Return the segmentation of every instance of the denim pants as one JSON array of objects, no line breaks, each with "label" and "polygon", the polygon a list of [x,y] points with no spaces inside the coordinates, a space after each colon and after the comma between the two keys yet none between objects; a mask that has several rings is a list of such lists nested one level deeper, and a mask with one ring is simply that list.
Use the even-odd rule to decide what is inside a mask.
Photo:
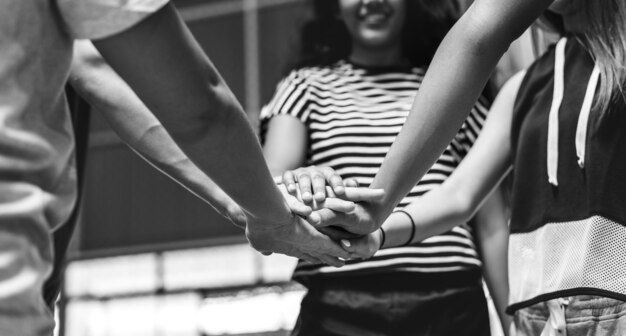
[{"label": "denim pants", "polygon": [[512,336],[619,336],[626,335],[626,302],[600,296],[581,295],[577,296],[567,297],[542,302],[519,310],[515,312]]}]

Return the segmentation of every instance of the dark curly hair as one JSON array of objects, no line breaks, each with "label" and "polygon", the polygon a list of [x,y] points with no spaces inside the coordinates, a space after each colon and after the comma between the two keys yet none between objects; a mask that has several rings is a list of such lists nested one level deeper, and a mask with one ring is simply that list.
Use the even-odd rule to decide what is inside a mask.
[{"label": "dark curly hair", "polygon": [[[415,66],[427,66],[430,62],[441,41],[460,16],[466,7],[467,0],[406,0],[406,16],[402,39],[403,51],[408,60]],[[339,17],[339,0],[310,0],[313,12],[313,18],[304,25],[301,32],[301,41],[302,45],[298,67],[322,65],[329,65],[341,59],[346,59],[351,51],[351,38],[345,24]]]}]

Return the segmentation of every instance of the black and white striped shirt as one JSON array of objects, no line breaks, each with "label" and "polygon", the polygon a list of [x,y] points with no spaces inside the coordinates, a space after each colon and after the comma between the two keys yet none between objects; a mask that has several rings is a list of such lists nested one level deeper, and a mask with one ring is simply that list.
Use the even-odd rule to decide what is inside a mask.
[{"label": "black and white striped shirt", "polygon": [[[274,97],[261,111],[262,126],[264,130],[268,120],[276,115],[290,115],[299,120],[308,128],[308,149],[305,165],[331,166],[344,178],[356,178],[362,186],[369,186],[406,119],[425,72],[422,68],[371,68],[340,61],[331,66],[302,68],[292,72],[279,83]],[[481,263],[476,248],[471,226],[463,225],[441,235],[430,238],[411,246],[381,250],[372,258],[365,261],[350,261],[342,269],[299,262],[294,275],[295,279],[321,273],[328,274],[340,273],[401,271],[412,272],[446,272],[481,268]],[[458,165],[475,141],[487,114],[487,101],[481,98],[447,149],[423,178],[400,203],[399,207],[403,207],[444,181]]]}]

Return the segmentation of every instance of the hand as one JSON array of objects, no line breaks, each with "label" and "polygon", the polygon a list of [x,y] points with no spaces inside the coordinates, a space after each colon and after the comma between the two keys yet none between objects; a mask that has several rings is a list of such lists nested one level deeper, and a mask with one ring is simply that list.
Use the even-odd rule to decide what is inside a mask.
[{"label": "hand", "polygon": [[342,247],[347,251],[350,252],[352,258],[368,259],[372,257],[381,247],[382,239],[382,235],[381,230],[377,230],[369,234],[360,238],[352,239],[342,239],[341,242]]},{"label": "hand", "polygon": [[279,253],[299,258],[312,263],[324,263],[336,267],[340,267],[345,264],[344,260],[349,258],[350,254],[342,248],[337,243],[327,236],[319,232],[312,226],[304,220],[294,215],[288,222],[277,224],[259,223],[248,220],[248,224],[246,228],[246,236],[252,247],[264,254]]},{"label": "hand", "polygon": [[[305,219],[312,224],[320,224],[321,218],[318,213],[314,211],[326,208],[336,212],[348,212],[354,210],[355,206],[354,202],[344,200],[334,197],[328,197],[321,201],[313,200],[310,206],[303,203],[301,196],[296,185],[296,194],[295,196],[289,193],[286,186],[283,184],[276,184],[286,201],[291,211],[295,214]],[[334,196],[334,193],[327,187],[329,193]]]},{"label": "hand", "polygon": [[[381,225],[382,221],[377,219],[376,212],[377,204],[384,198],[384,191],[380,189],[356,188],[358,182],[353,179],[344,180],[330,168],[310,166],[286,172],[274,180],[285,185],[289,194],[307,203],[319,202],[327,197],[338,198],[354,202],[360,202],[351,211],[337,211],[331,208],[317,209],[311,214],[305,214],[310,218],[314,218],[310,222],[315,225],[321,231],[334,239],[351,238],[364,235],[374,231]],[[315,197],[311,197],[311,190],[315,191]],[[326,182],[333,184],[330,188],[326,186]],[[292,208],[292,211],[302,215]],[[340,195],[335,191],[341,191]]]},{"label": "hand", "polygon": [[[285,171],[281,178],[281,182],[285,184],[289,193],[295,196],[297,191],[300,192],[302,200],[306,203],[311,203],[314,199],[319,202],[324,201],[326,194],[326,190],[327,183],[336,196],[342,197],[345,192],[345,186],[342,177],[329,167],[322,167],[310,166],[296,169],[292,171]],[[298,183],[299,187],[295,185]]]},{"label": "hand", "polygon": [[[380,207],[378,203],[384,198],[384,191],[380,189],[358,188],[353,188],[347,187],[345,197],[350,200],[356,202],[354,210],[343,213],[338,212],[327,209],[322,209],[315,211],[321,218],[320,223],[314,225],[319,230],[330,235],[333,239],[353,238],[356,236],[363,236],[375,231],[380,227],[383,221],[378,218],[379,217],[377,209]],[[336,230],[329,231],[331,228]],[[345,235],[347,233],[352,235]]]}]

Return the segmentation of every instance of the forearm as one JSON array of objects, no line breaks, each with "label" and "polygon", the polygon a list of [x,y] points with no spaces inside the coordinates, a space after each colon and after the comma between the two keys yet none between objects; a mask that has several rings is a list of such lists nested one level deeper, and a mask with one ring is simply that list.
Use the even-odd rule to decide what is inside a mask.
[{"label": "forearm", "polygon": [[[187,158],[158,121],[124,81],[107,65],[89,42],[76,42],[75,51],[69,81],[76,91],[102,114],[112,128],[134,151],[151,164],[213,207],[222,215],[230,217],[237,213],[237,204]],[[245,220],[241,218],[231,218],[235,224],[241,225]]]},{"label": "forearm", "polygon": [[106,60],[134,90],[170,133],[185,153],[202,171],[206,173],[243,208],[254,221],[284,223],[292,221],[287,205],[274,184],[261,153],[260,145],[242,109],[212,64],[197,44],[170,4],[129,30],[117,35],[94,42]]},{"label": "forearm", "polygon": [[386,189],[385,199],[376,210],[381,218],[385,218],[410,189],[432,165],[452,139],[478,97],[497,62],[509,45],[549,4],[552,0],[529,0],[525,1],[509,0],[477,0],[454,27],[442,42],[430,66],[414,102],[410,115],[388,154],[371,187]]},{"label": "forearm", "polygon": [[[421,241],[429,237],[444,233],[459,225],[463,224],[469,221],[478,206],[479,202],[467,203],[467,197],[457,197],[459,190],[455,188],[454,184],[445,184],[432,190],[425,195],[410,204],[403,209],[407,213],[395,212],[390,215],[384,223],[382,227],[386,234],[384,248],[395,247],[402,246]],[[414,237],[410,240],[412,233]]]},{"label": "forearm", "polygon": [[501,322],[504,333],[508,336],[509,326],[511,322],[511,317],[505,313],[508,302],[509,287],[508,286],[508,219],[506,215],[505,206],[500,188],[490,196],[476,216],[476,235],[478,239],[478,245],[483,262],[483,274]]}]

